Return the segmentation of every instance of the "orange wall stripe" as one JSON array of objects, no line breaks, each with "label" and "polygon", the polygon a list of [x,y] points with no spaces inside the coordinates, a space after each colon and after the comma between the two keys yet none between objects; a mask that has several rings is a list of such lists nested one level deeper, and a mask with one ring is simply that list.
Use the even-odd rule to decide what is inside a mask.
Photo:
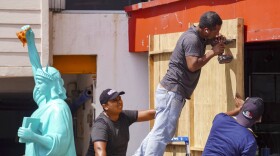
[{"label": "orange wall stripe", "polygon": [[96,74],[97,64],[96,65],[96,60],[97,56],[93,55],[54,55],[53,58],[53,66],[59,70],[61,74]]}]

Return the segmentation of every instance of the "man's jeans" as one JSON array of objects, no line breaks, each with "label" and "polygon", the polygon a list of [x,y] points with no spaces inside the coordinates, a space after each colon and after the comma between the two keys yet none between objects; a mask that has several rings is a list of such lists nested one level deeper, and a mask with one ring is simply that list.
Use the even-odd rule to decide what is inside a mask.
[{"label": "man's jeans", "polygon": [[185,99],[180,95],[176,93],[169,91],[158,85],[156,92],[155,106],[156,110],[156,116],[154,125],[151,131],[150,132],[143,141],[140,146],[137,150],[134,156],[163,156],[167,143],[169,143],[174,135],[179,117],[182,109],[185,103]]}]

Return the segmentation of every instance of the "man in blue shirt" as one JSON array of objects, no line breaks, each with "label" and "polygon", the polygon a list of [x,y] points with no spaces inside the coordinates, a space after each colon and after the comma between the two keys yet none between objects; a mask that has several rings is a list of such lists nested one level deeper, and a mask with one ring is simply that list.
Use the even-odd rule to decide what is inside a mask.
[{"label": "man in blue shirt", "polygon": [[226,113],[221,113],[217,115],[214,119],[213,123],[206,145],[204,149],[203,156],[246,156],[254,156],[256,153],[257,145],[254,134],[250,128],[256,123],[261,121],[261,119],[264,109],[264,104],[262,99],[257,97],[251,97],[246,99],[242,107]]}]

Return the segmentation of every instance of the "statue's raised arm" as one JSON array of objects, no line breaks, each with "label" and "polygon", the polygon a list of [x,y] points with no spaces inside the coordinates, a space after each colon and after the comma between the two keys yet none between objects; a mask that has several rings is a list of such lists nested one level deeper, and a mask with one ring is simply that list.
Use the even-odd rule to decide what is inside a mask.
[{"label": "statue's raised arm", "polygon": [[32,67],[32,69],[34,77],[35,77],[35,72],[36,72],[38,68],[42,69],[42,66],[40,60],[39,54],[35,45],[35,36],[33,31],[29,25],[26,25],[22,27],[20,32],[17,33],[17,35],[20,40],[23,44],[24,47],[27,42],[28,49],[28,53],[29,57]]}]

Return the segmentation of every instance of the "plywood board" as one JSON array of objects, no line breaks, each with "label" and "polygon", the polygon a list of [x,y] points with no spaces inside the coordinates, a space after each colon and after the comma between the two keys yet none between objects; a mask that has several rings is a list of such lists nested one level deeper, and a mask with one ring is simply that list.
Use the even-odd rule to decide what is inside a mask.
[{"label": "plywood board", "polygon": [[173,33],[158,35],[154,35],[150,37],[150,43],[149,50],[149,54],[167,53],[171,53],[174,49],[177,41],[180,36],[181,36],[182,32],[178,32],[180,33]]},{"label": "plywood board", "polygon": [[[243,19],[234,19],[232,20],[224,20],[222,28],[220,33],[224,35],[228,38],[236,39],[236,42],[228,45],[224,53],[233,54],[234,59],[231,63],[227,64],[219,64],[216,57],[212,59],[202,68],[201,75],[198,85],[194,92],[194,124],[192,128],[194,136],[193,137],[192,147],[197,148],[204,148],[206,142],[211,128],[213,119],[216,114],[230,110],[234,107],[234,98],[236,93],[239,93],[244,98],[244,68],[243,31]],[[207,47],[208,50],[211,47]]]},{"label": "plywood board", "polygon": [[175,145],[169,144],[171,145],[167,145],[166,150],[164,154],[164,156],[186,156],[186,148],[184,144],[180,145]]},{"label": "plywood board", "polygon": [[[150,94],[150,108],[154,108],[155,104],[154,103],[154,99],[156,88],[160,81],[166,73],[168,68],[169,60],[176,43],[179,37],[181,36],[182,32],[170,34],[163,35],[159,35],[151,36],[150,39],[150,44],[149,61],[149,72]],[[189,113],[190,111],[189,106],[189,102],[187,101],[182,111],[179,119],[177,128],[175,134],[175,136],[189,136],[190,132],[189,127],[190,129],[190,118]],[[180,154],[179,154],[182,148],[176,146],[179,146],[177,145],[173,145],[169,147],[171,151],[171,148],[174,153],[178,153],[174,155],[180,155]],[[184,152],[181,152],[181,156],[182,155],[185,155],[185,146],[183,146]],[[153,125],[153,120],[151,123],[151,129]],[[170,155],[168,154],[168,150],[165,154],[166,155]]]}]

